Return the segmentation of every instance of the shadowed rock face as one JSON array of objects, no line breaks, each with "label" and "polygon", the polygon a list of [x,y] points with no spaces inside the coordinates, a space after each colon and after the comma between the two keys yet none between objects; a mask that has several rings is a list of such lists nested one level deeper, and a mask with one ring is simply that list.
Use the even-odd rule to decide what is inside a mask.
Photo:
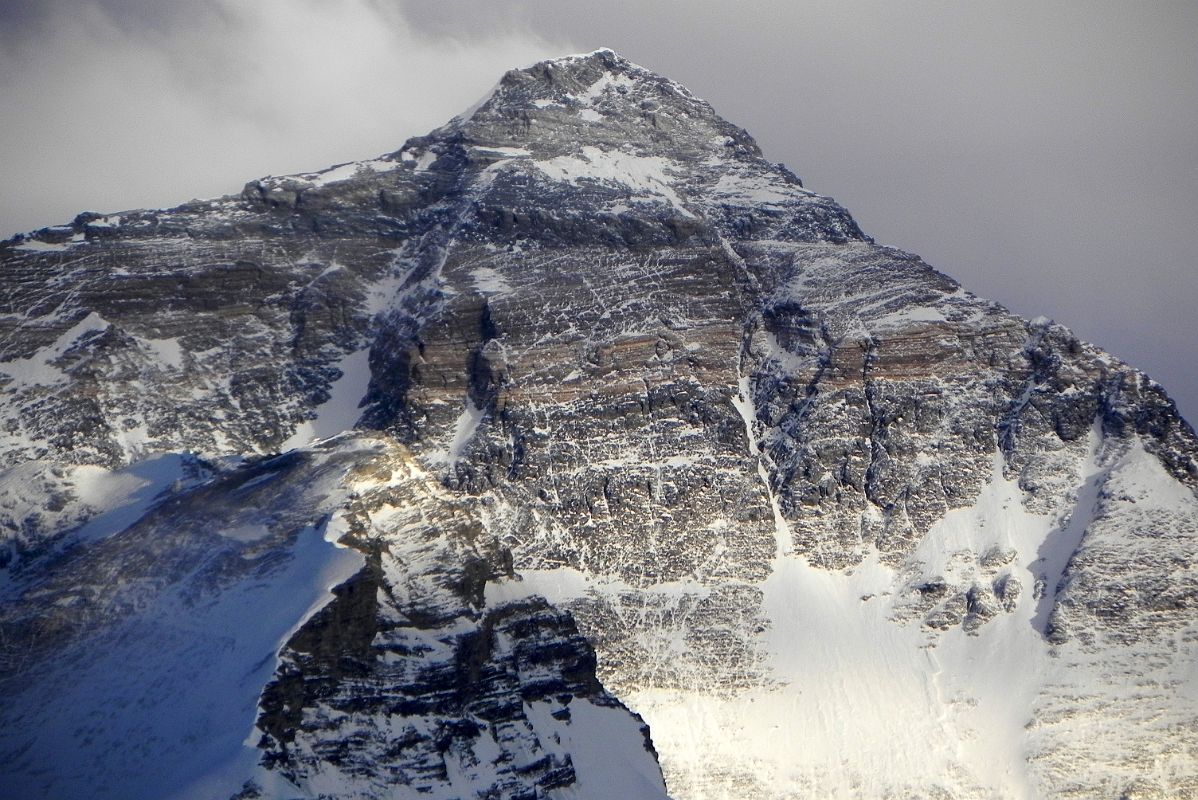
[{"label": "shadowed rock face", "polygon": [[[1198,697],[1194,677],[1198,452],[1193,432],[1158,385],[1049,320],[1025,321],[968,292],[912,255],[874,244],[835,201],[816,195],[692,93],[605,50],[509,72],[478,108],[376,160],[248,183],[241,194],[163,211],[91,215],[0,244],[6,291],[0,299],[0,461],[10,465],[0,519],[12,532],[6,560],[26,605],[52,602],[56,577],[121,540],[74,545],[79,524],[102,510],[82,487],[92,465],[117,469],[157,451],[196,453],[175,493],[234,465],[354,424],[404,448],[423,479],[392,479],[346,506],[345,542],[363,553],[364,566],[291,636],[258,710],[264,765],[244,791],[272,795],[268,773],[317,794],[330,775],[377,794],[390,782],[433,789],[454,782],[450,763],[477,765],[490,791],[530,797],[576,784],[568,746],[548,743],[544,719],[569,719],[570,697],[624,713],[607,689],[646,716],[673,796],[1171,796],[1197,791]],[[195,541],[183,532],[163,548],[186,553]],[[885,675],[858,674],[864,663],[886,664]],[[540,753],[534,770],[511,753]],[[891,687],[871,702],[871,680]],[[761,707],[793,709],[774,721]]]},{"label": "shadowed rock face", "polygon": [[[536,796],[580,782],[570,751],[559,744],[575,712],[584,705],[619,718],[634,746],[639,736],[645,761],[653,764],[647,729],[604,689],[596,677],[594,653],[569,616],[538,598],[486,603],[484,585],[502,577],[511,557],[439,487],[430,485],[401,449],[391,448],[386,457],[374,458],[357,467],[386,483],[356,495],[345,510],[346,541],[365,553],[366,564],[358,574],[332,591],[336,597],[290,637],[272,682],[264,689],[259,706],[263,775],[277,774],[310,791],[322,786],[385,796],[395,785],[430,794],[470,790],[481,796]],[[245,795],[263,791],[261,777],[248,781]]]}]

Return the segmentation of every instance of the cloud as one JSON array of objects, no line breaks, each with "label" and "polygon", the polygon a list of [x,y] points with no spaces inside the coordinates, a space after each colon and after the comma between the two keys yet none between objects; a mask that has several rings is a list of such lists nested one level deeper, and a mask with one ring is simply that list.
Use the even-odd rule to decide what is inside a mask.
[{"label": "cloud", "polygon": [[427,132],[478,99],[504,70],[556,54],[569,45],[515,29],[461,41],[414,30],[395,6],[370,0],[212,0],[181,4],[131,0],[61,1],[24,8],[8,3],[0,11],[0,105],[6,118],[0,134],[0,160],[7,189],[0,190],[0,236],[68,220],[80,211],[169,206],[190,198],[235,192],[250,178],[319,168],[397,149],[407,137]]}]

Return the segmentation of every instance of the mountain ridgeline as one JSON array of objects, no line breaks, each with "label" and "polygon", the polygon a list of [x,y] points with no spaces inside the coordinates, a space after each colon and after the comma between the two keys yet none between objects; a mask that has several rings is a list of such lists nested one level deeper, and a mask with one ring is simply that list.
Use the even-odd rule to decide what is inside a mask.
[{"label": "mountain ridgeline", "polygon": [[842,207],[765,158],[752,138],[678,84],[603,50],[510,71],[477,108],[377,159],[248,183],[240,193],[165,210],[96,214],[0,242],[0,690],[0,783],[25,798],[541,798],[721,800],[736,798],[1198,798],[1198,441],[1160,385],[1049,320],[1021,320],[908,254],[872,242]]}]

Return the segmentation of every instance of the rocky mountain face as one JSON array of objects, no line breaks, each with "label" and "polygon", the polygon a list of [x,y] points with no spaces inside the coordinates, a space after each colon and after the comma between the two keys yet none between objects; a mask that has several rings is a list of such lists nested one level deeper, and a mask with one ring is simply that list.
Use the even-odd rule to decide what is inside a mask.
[{"label": "rocky mountain face", "polygon": [[0,524],[5,533],[0,584],[0,776],[22,796],[633,798],[1198,797],[1198,441],[1157,383],[1048,320],[1020,320],[907,254],[872,243],[838,204],[813,192],[688,90],[604,50],[508,72],[481,105],[392,154],[315,173],[251,181],[240,194],[165,210],[89,215],[0,244]]}]

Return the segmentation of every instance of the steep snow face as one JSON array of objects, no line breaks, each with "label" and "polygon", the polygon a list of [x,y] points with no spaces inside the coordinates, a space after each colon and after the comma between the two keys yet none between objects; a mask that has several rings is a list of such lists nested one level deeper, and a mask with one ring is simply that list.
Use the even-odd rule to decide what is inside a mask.
[{"label": "steep snow face", "polygon": [[755,790],[778,796],[864,797],[921,796],[938,791],[954,797],[1040,797],[1045,792],[1028,761],[1033,749],[1027,731],[1038,697],[1065,668],[1050,656],[1050,645],[1033,623],[1037,603],[1029,594],[1014,597],[1002,617],[980,631],[953,630],[946,635],[902,619],[908,597],[930,582],[963,577],[954,574],[978,553],[1001,554],[1002,565],[967,578],[987,591],[994,585],[1030,584],[1037,579],[1035,553],[1057,533],[1051,517],[1026,512],[1017,484],[1003,477],[1003,456],[995,453],[991,477],[972,506],[951,511],[931,529],[909,561],[897,568],[880,563],[875,554],[844,573],[817,568],[801,555],[779,554],[762,588],[766,685],[731,697],[701,698],[683,691],[632,691],[628,701],[651,721],[672,788],[680,796],[734,798]]},{"label": "steep snow face", "polygon": [[0,621],[6,633],[3,657],[6,704],[2,737],[7,787],[21,797],[142,797],[231,795],[258,758],[247,736],[254,723],[259,693],[271,674],[278,650],[305,618],[328,602],[330,590],[361,568],[362,555],[325,540],[318,501],[307,494],[336,494],[337,477],[329,464],[314,464],[299,481],[294,473],[303,461],[294,459],[271,470],[252,469],[249,476],[214,479],[150,505],[135,493],[109,500],[114,507],[83,527],[80,542],[49,562],[40,577],[24,570],[19,604],[7,606]]},{"label": "steep snow face", "polygon": [[[328,601],[329,591],[359,569],[361,556],[324,541],[317,529],[305,528],[290,543],[273,550],[282,563],[264,576],[254,576],[220,587],[197,605],[191,584],[174,587],[100,635],[65,650],[20,691],[8,690],[7,728],[2,746],[8,760],[6,786],[18,796],[132,798],[232,796],[259,757],[250,739],[260,689],[269,679],[276,654],[295,626]],[[16,719],[27,727],[19,733],[12,728]],[[45,764],[59,765],[50,775],[44,771]]]},{"label": "steep snow face", "polygon": [[[110,512],[103,532],[92,522],[88,538],[54,559],[41,582],[30,581],[1,618],[5,698],[0,735],[6,790],[28,797],[211,798],[256,791],[274,797],[391,796],[398,776],[414,790],[445,797],[540,791],[547,797],[665,798],[664,785],[642,722],[598,686],[592,652],[568,618],[540,601],[485,602],[481,586],[502,566],[500,553],[400,448],[377,440],[343,438],[229,472],[160,499],[151,510],[128,495],[123,523]],[[329,760],[325,749],[348,736],[359,742],[353,756]]]},{"label": "steep snow face", "polygon": [[[1097,784],[1104,793],[1129,784],[1129,772],[1116,766],[1129,756],[1137,761],[1131,783],[1157,787],[1168,796],[1186,796],[1193,777],[1194,671],[1169,665],[1198,658],[1193,619],[1145,619],[1130,626],[1140,647],[1103,654],[1103,648],[1058,641],[1042,616],[1080,575],[1077,565],[1067,568],[1061,553],[1080,559],[1103,528],[1121,539],[1115,547],[1125,570],[1151,518],[1189,537],[1198,509],[1194,495],[1170,478],[1139,444],[1105,443],[1096,429],[1077,468],[1083,480],[1069,495],[1068,510],[1058,515],[1030,512],[1017,481],[1004,477],[1004,458],[994,452],[990,477],[972,505],[952,510],[934,525],[909,559],[897,567],[881,563],[876,554],[845,571],[821,570],[796,553],[777,553],[770,576],[759,584],[760,685],[730,692],[719,685],[719,667],[700,663],[663,682],[671,664],[694,662],[695,603],[718,589],[692,580],[645,589],[562,569],[525,572],[521,582],[494,588],[495,595],[537,594],[586,616],[596,605],[653,615],[654,625],[640,632],[650,665],[637,665],[639,678],[624,686],[620,667],[608,679],[650,724],[673,797],[818,796],[840,798],[929,796],[1038,798]],[[910,610],[930,591],[944,593],[952,584],[970,587],[960,613],[967,619],[989,614],[986,624],[947,630],[910,619]],[[1114,534],[1110,514],[1143,514],[1141,521]],[[1077,758],[1100,766],[1094,784],[1077,777]],[[1125,572],[1104,591],[1123,591],[1146,577]],[[1182,597],[1194,588],[1186,576],[1163,591]],[[1112,736],[1090,737],[1085,731],[1110,727]],[[595,634],[612,635],[610,623]]]},{"label": "steep snow face", "polygon": [[[92,215],[0,245],[9,288],[0,317],[0,517],[8,545],[1,616],[7,680],[35,678],[2,736],[20,782],[84,780],[74,768],[20,759],[68,729],[27,700],[57,690],[69,663],[98,697],[124,701],[133,683],[104,682],[89,648],[101,641],[146,670],[130,674],[157,688],[194,674],[192,652],[151,627],[155,616],[187,608],[201,632],[223,627],[238,603],[277,607],[280,620],[228,634],[229,705],[195,711],[196,719],[241,726],[188,756],[157,722],[137,745],[195,782],[192,795],[383,797],[400,790],[433,796],[662,797],[655,747],[672,797],[1168,797],[1198,794],[1195,627],[1198,443],[1159,385],[1047,320],[1025,321],[968,292],[915,257],[872,243],[839,204],[814,193],[691,92],[605,50],[513,70],[470,112],[376,160],[252,182],[239,195],[163,211]],[[119,711],[111,724],[136,739],[137,711]],[[111,768],[140,786],[133,756]],[[378,437],[337,437],[352,426]]]}]

